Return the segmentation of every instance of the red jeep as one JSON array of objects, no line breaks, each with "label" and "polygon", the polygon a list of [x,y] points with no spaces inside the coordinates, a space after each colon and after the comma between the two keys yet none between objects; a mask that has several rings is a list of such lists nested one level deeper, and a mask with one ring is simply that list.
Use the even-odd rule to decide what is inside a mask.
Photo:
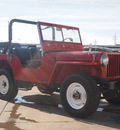
[{"label": "red jeep", "polygon": [[[29,21],[17,19],[13,19],[9,24],[9,41],[5,43],[1,43],[0,46],[1,51],[0,58],[0,97],[1,99],[10,101],[17,95],[18,89],[25,90],[30,90],[33,86],[37,86],[40,91],[44,93],[50,94],[55,91],[60,93],[62,104],[65,110],[70,114],[77,117],[87,117],[95,112],[99,105],[101,94],[103,94],[103,97],[110,103],[120,105],[120,88],[119,84],[120,80],[120,53],[114,52],[103,52],[93,51],[91,52],[87,51],[83,51],[83,47],[80,35],[79,29],[75,27],[59,25],[50,23],[38,22]],[[38,27],[38,31],[40,40],[39,46],[38,44],[28,44],[12,43],[12,28],[13,23],[23,23],[26,25],[33,25]]]}]

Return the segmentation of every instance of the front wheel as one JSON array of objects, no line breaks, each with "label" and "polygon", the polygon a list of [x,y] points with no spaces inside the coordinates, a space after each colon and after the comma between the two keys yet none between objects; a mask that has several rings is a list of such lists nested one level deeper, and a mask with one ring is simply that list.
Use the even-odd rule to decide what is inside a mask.
[{"label": "front wheel", "polygon": [[64,108],[70,115],[78,117],[85,117],[89,116],[95,112],[99,104],[100,100],[100,90],[98,89],[96,84],[94,80],[89,76],[83,75],[75,74],[66,78],[63,83],[61,87],[61,93],[60,91],[62,104]]},{"label": "front wheel", "polygon": [[3,69],[1,69],[0,72],[0,99],[6,100],[9,101],[13,99],[17,94],[18,93],[18,89],[15,85],[13,81],[13,79],[9,72],[7,70]]}]

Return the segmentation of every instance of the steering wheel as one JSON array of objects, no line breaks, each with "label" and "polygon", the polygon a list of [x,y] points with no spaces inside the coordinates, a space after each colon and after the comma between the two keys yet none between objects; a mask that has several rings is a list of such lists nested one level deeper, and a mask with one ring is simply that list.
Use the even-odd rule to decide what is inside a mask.
[{"label": "steering wheel", "polygon": [[69,37],[64,39],[65,40],[70,40],[70,42],[73,42],[73,38]]}]

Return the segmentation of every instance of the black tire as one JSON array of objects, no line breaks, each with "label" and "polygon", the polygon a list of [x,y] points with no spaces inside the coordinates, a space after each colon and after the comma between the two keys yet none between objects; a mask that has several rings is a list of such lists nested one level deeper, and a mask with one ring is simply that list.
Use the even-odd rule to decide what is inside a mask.
[{"label": "black tire", "polygon": [[112,98],[105,98],[107,102],[113,105],[118,105],[119,107],[120,103],[120,97],[116,97]]},{"label": "black tire", "polygon": [[18,88],[15,86],[12,75],[10,75],[10,74],[7,70],[3,69],[0,69],[0,82],[1,80],[0,85],[0,99],[6,100],[9,101],[13,99],[15,99],[13,98],[17,95],[18,91]]},{"label": "black tire", "polygon": [[[100,91],[97,87],[96,83],[93,79],[92,77],[85,75],[74,74],[67,77],[62,84],[60,92],[62,104],[65,110],[71,115],[76,117],[80,117],[83,118],[87,117],[91,115],[95,112],[99,105],[100,99]],[[72,94],[69,94],[69,90],[70,92]],[[74,85],[76,85],[75,87],[74,89]],[[81,105],[78,105],[79,104]]]}]

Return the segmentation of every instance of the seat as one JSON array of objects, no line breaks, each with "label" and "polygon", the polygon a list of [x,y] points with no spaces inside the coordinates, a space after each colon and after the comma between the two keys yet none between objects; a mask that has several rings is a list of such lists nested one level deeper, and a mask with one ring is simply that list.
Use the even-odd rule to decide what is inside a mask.
[{"label": "seat", "polygon": [[29,48],[32,56],[32,59],[30,63],[29,62],[29,66],[31,66],[33,68],[38,68],[41,64],[41,54],[40,50],[36,47],[31,47]]},{"label": "seat", "polygon": [[27,64],[29,60],[30,61],[32,57],[31,54],[30,50],[27,48],[21,48],[17,47],[19,48],[13,48],[12,53],[13,54],[17,56],[21,62],[21,64],[26,65],[26,62]]},{"label": "seat", "polygon": [[40,50],[36,47],[31,47],[29,48],[32,56],[32,60],[41,60],[41,54]]}]

